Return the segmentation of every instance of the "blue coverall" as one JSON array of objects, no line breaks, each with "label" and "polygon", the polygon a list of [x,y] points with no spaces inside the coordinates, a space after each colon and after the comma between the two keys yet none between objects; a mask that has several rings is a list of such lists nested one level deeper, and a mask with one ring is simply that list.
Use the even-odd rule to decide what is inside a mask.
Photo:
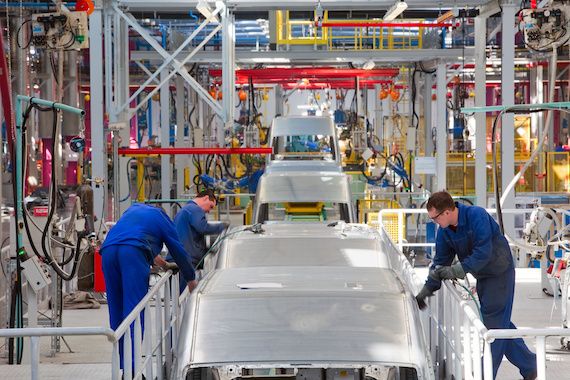
[{"label": "blue coverall", "polygon": [[192,265],[196,267],[206,252],[206,248],[205,235],[216,234],[221,233],[225,227],[223,224],[215,223],[208,223],[204,210],[193,201],[189,201],[177,214],[174,221],[179,238],[185,249],[191,256]]},{"label": "blue coverall", "polygon": [[[105,280],[110,322],[110,326],[114,331],[143,298],[147,293],[149,284],[150,268],[154,258],[160,253],[164,242],[187,282],[195,279],[194,269],[187,259],[187,255],[178,238],[173,222],[162,209],[142,204],[134,204],[126,210],[122,216],[111,229],[102,246],[100,252],[102,256],[102,267]],[[122,341],[119,345],[121,369],[123,367],[123,346]],[[144,318],[141,319],[144,331]],[[131,331],[131,338],[134,343],[134,337]]]},{"label": "blue coverall", "polygon": [[[433,261],[432,270],[436,266],[450,266],[457,255],[465,272],[470,273],[477,279],[477,291],[479,298],[484,325],[489,329],[517,329],[511,321],[511,317],[514,294],[515,278],[514,264],[510,248],[506,239],[501,233],[498,225],[492,217],[483,208],[475,206],[468,206],[456,203],[458,210],[458,223],[454,232],[453,227],[439,228],[437,232],[436,243],[436,253]],[[500,364],[504,354],[511,363],[519,368],[520,373],[525,378],[536,372],[536,355],[529,350],[523,339],[513,339],[495,340],[491,345],[491,349],[493,361],[493,375],[495,379]],[[435,291],[441,287],[441,282],[429,277],[425,284],[430,290]]]}]

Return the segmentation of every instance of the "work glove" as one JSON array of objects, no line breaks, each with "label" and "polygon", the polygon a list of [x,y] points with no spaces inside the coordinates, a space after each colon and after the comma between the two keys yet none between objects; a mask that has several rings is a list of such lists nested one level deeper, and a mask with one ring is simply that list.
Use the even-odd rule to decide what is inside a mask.
[{"label": "work glove", "polygon": [[442,266],[436,269],[436,274],[439,275],[440,279],[445,280],[464,279],[466,274],[460,262],[450,266]]},{"label": "work glove", "polygon": [[425,303],[426,298],[433,296],[433,291],[426,286],[424,285],[416,297],[416,300],[420,309],[420,310],[424,310],[427,306],[426,301]]},{"label": "work glove", "polygon": [[167,262],[163,267],[164,270],[166,271],[171,270],[173,275],[177,274],[179,270],[179,268],[177,264],[173,262]]}]

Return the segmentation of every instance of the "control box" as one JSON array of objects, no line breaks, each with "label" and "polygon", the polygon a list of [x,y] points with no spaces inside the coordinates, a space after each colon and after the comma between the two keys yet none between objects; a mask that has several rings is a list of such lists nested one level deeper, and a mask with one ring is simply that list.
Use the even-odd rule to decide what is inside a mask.
[{"label": "control box", "polygon": [[39,259],[37,256],[32,256],[26,260],[21,263],[22,269],[28,283],[36,293],[51,283],[51,278],[48,267],[43,263]]},{"label": "control box", "polygon": [[525,9],[520,12],[520,25],[523,30],[525,43],[527,47],[533,50],[540,51],[552,50],[553,44],[560,46],[566,42],[570,36],[568,32],[570,15],[570,6],[566,5],[554,5],[550,7],[535,9]]},{"label": "control box", "polygon": [[79,50],[89,47],[88,38],[88,19],[87,12],[76,11],[67,13],[45,13],[32,15],[32,41],[35,46],[50,49]]}]

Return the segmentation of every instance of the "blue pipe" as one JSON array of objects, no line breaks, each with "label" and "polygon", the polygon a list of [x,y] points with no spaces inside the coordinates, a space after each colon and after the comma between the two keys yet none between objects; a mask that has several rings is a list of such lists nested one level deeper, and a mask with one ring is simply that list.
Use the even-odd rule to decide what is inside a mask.
[{"label": "blue pipe", "polygon": [[193,18],[197,23],[199,19],[197,15],[196,15],[191,11],[189,11],[189,16]]}]

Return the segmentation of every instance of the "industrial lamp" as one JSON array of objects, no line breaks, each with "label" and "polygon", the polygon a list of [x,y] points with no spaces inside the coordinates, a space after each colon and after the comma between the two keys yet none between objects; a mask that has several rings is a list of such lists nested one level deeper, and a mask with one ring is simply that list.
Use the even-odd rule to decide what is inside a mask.
[{"label": "industrial lamp", "polygon": [[400,15],[403,11],[407,9],[408,5],[407,4],[404,0],[397,0],[394,5],[390,8],[388,10],[384,16],[383,19],[385,21],[389,21],[393,20]]},{"label": "industrial lamp", "polygon": [[375,62],[371,59],[367,60],[362,66],[362,69],[367,70],[372,70],[375,66]]},{"label": "industrial lamp", "polygon": [[[212,9],[206,0],[199,0],[197,5],[196,8],[205,18],[209,18],[212,15],[213,11]],[[219,22],[217,16],[214,16],[212,20],[212,21]]]}]

